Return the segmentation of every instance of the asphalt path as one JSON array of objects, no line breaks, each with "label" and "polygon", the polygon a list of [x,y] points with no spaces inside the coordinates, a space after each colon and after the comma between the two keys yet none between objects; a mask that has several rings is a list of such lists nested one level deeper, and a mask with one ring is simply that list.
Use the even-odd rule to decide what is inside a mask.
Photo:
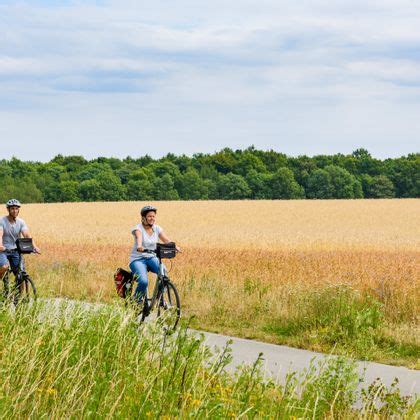
[{"label": "asphalt path", "polygon": [[[280,383],[284,381],[289,372],[302,372],[313,364],[321,363],[334,356],[285,346],[266,343],[258,341],[233,337],[201,331],[190,330],[192,334],[204,334],[204,344],[213,349],[221,349],[228,345],[231,350],[232,359],[228,367],[233,372],[239,365],[253,365],[262,353],[264,372]],[[398,386],[402,395],[420,395],[420,371],[411,369],[372,362],[358,361],[357,365],[360,376],[365,379],[361,386],[367,386],[379,378],[385,386],[390,386],[396,377],[399,381]],[[46,317],[52,317],[62,303],[66,301],[67,312],[71,313],[78,305],[89,311],[105,305],[59,298],[45,299],[49,304]],[[151,315],[147,322],[154,322]]]},{"label": "asphalt path", "polygon": [[[246,339],[231,337],[223,335],[199,331],[194,332],[205,336],[205,344],[211,348],[222,348],[226,346],[228,342],[231,349],[232,361],[229,368],[233,370],[237,367],[244,364],[248,365],[252,365],[262,352],[263,364],[265,373],[280,382],[284,381],[288,373],[293,371],[301,372],[308,368],[311,363],[322,363],[328,359],[336,356],[319,353],[290,347],[281,345],[277,345]],[[396,377],[399,382],[398,386],[402,395],[420,395],[420,371],[401,367],[393,366],[372,362],[359,361],[357,364],[358,371],[365,381],[360,385],[365,387],[379,378],[385,386],[390,386]]]}]

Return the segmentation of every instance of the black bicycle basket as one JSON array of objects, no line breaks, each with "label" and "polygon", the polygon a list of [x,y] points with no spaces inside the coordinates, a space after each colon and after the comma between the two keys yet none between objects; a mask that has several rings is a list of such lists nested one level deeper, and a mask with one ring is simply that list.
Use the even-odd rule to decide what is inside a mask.
[{"label": "black bicycle basket", "polygon": [[158,257],[162,259],[170,259],[175,258],[176,254],[176,246],[174,242],[170,242],[165,244],[158,243],[156,252]]},{"label": "black bicycle basket", "polygon": [[16,240],[16,244],[18,251],[22,254],[26,254],[33,253],[34,251],[33,243],[32,238],[19,238]]}]

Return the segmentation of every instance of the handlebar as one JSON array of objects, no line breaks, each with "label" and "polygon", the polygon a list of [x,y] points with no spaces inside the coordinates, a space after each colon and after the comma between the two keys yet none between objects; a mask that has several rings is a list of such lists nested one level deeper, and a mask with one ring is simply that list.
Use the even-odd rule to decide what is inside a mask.
[{"label": "handlebar", "polygon": [[[142,252],[141,250],[141,253],[147,253],[157,255],[157,251],[156,250],[148,249],[144,248]],[[175,249],[176,254],[177,253],[182,252],[177,249]]]},{"label": "handlebar", "polygon": [[147,253],[156,255],[157,254],[156,250],[146,249],[142,249],[144,250],[140,252],[145,253]]},{"label": "handlebar", "polygon": [[[0,251],[1,252],[9,253],[14,252],[18,252],[19,254],[23,254],[16,248],[12,249],[4,249],[4,251]],[[33,251],[28,253],[29,254],[36,254],[41,255],[41,252],[34,250]]]}]

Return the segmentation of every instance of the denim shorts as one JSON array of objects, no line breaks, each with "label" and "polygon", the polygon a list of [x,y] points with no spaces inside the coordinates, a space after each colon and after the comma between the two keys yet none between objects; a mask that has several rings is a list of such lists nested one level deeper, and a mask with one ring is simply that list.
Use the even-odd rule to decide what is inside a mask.
[{"label": "denim shorts", "polygon": [[19,260],[19,254],[17,250],[12,250],[14,251],[0,252],[0,266],[11,266],[11,267],[14,272],[18,268]]}]

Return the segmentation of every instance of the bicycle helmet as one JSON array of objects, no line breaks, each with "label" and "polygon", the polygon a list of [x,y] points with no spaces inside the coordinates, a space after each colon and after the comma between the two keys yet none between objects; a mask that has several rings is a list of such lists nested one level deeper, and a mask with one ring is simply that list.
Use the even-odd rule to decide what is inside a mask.
[{"label": "bicycle helmet", "polygon": [[157,208],[151,205],[147,205],[143,207],[140,212],[142,217],[144,217],[146,216],[148,212],[153,211],[156,213],[157,212]]},{"label": "bicycle helmet", "polygon": [[7,201],[6,206],[8,208],[14,206],[21,207],[21,202],[20,204],[19,200],[15,199],[11,199]]}]

